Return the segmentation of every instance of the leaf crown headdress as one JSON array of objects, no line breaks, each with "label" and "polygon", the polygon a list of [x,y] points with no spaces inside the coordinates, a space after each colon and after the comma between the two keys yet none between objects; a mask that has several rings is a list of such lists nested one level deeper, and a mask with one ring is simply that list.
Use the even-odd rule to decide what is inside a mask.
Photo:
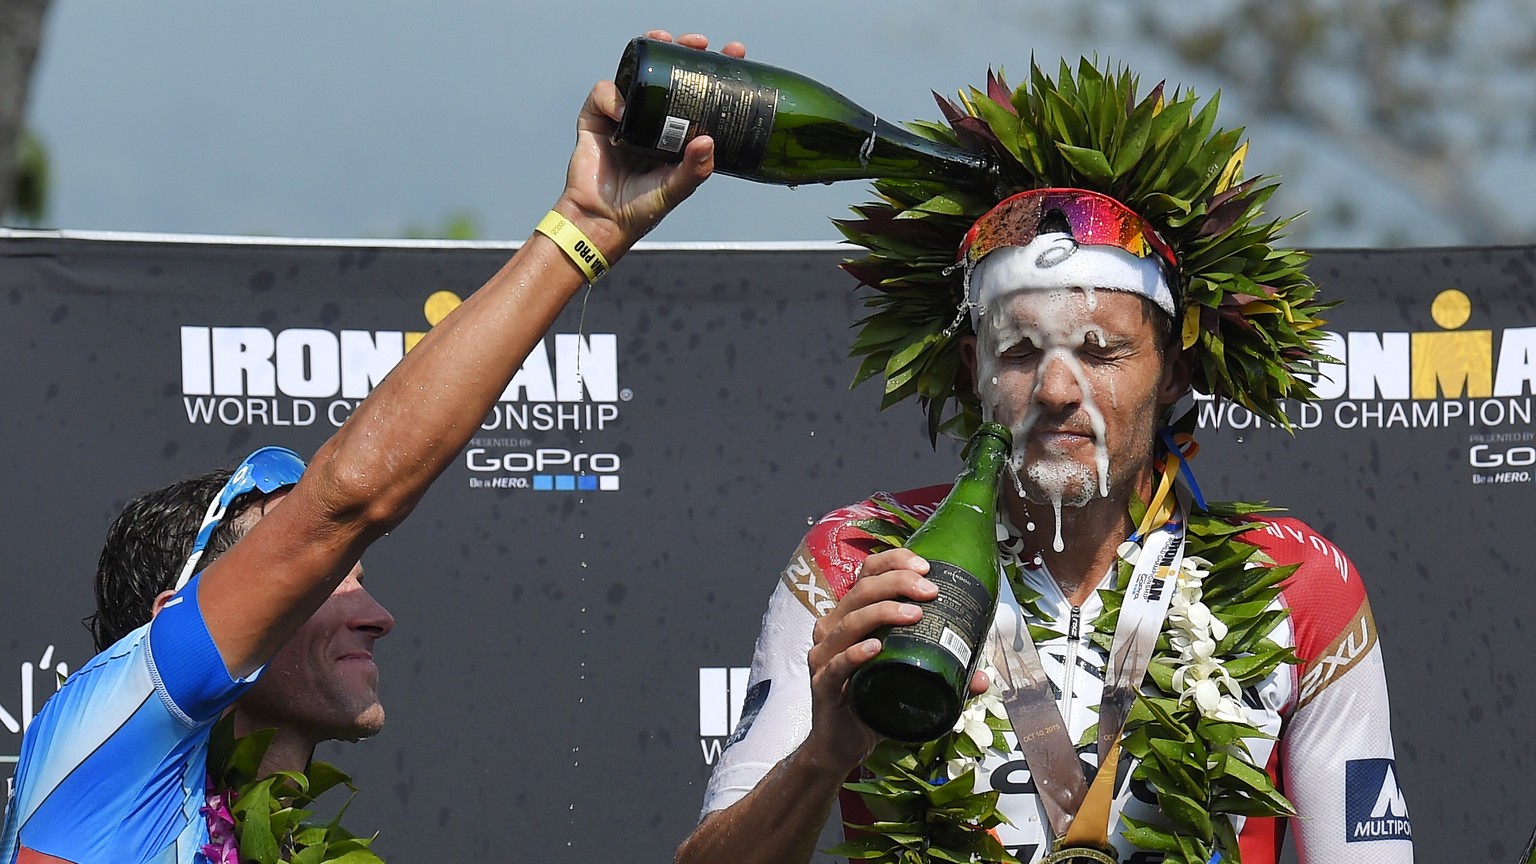
[{"label": "leaf crown headdress", "polygon": [[835,220],[847,240],[868,252],[842,267],[872,289],[851,355],[865,357],[852,385],[884,375],[883,409],[915,395],[926,411],[931,440],[941,432],[968,438],[980,422],[980,406],[961,364],[960,341],[973,326],[965,315],[965,275],[955,257],[972,226],[1000,200],[1022,191],[1055,187],[1087,190],[1114,198],[1145,220],[1177,258],[1171,275],[1181,347],[1194,352],[1193,383],[1198,391],[1226,398],[1289,429],[1282,400],[1313,400],[1311,382],[1321,359],[1319,313],[1335,304],[1316,301],[1317,287],[1306,274],[1307,253],[1273,246],[1292,218],[1262,221],[1262,207],[1279,185],[1264,175],[1243,181],[1244,130],[1215,128],[1219,95],[1202,104],[1189,90],[1165,99],[1162,83],[1138,97],[1138,78],[1126,68],[1107,74],[1084,57],[1074,73],[1064,60],[1055,81],[1032,62],[1029,82],[1011,91],[999,74],[988,73],[986,93],[971,87],[956,103],[934,93],[947,123],[916,121],[909,127],[929,140],[986,154],[998,166],[990,187],[961,188],[938,180],[879,179],[872,186],[879,200],[853,207],[859,218]]}]

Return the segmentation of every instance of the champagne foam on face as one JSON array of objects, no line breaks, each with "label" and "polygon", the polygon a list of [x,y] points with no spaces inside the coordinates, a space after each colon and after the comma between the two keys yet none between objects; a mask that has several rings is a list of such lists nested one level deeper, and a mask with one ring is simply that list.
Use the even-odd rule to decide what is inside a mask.
[{"label": "champagne foam on face", "polygon": [[[1033,385],[1022,415],[1009,424],[1016,442],[1022,442],[1009,464],[1016,488],[1025,500],[1054,507],[1056,530],[1053,547],[1059,553],[1065,546],[1061,533],[1061,507],[1083,507],[1092,500],[1095,484],[1101,497],[1107,497],[1110,463],[1104,418],[1095,401],[1093,384],[1078,352],[1087,344],[1104,345],[1107,341],[1102,329],[1090,320],[1097,301],[1091,289],[1033,290],[1029,309],[1035,313],[1033,322],[1022,322],[1009,313],[1009,302],[1030,288],[1022,288],[997,296],[997,302],[979,311],[977,356],[979,388],[984,418],[995,419],[1004,408],[999,369],[1002,355],[1025,340],[1039,350]],[[1059,364],[1073,379],[1079,391],[1079,407],[1091,430],[1095,454],[1091,468],[1063,453],[1046,452],[1045,456],[1025,465],[1026,440],[1041,417],[1040,389]],[[1111,405],[1118,401],[1111,387]]]}]

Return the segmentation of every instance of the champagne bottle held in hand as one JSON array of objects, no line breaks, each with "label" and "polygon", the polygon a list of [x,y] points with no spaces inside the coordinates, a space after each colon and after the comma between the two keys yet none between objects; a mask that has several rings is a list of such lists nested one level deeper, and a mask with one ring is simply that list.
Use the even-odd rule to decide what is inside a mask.
[{"label": "champagne bottle held in hand", "polygon": [[1006,427],[988,422],[979,429],[968,445],[966,467],[932,516],[911,537],[905,546],[930,562],[929,580],[939,587],[938,598],[919,604],[924,614],[916,624],[896,626],[875,634],[883,642],[880,652],[857,669],[849,684],[849,700],[855,712],[867,726],[887,737],[910,742],[929,741],[952,729],[969,694],[969,685],[996,610],[1001,565],[996,534],[999,477],[1010,456],[1011,436]]},{"label": "champagne bottle held in hand", "polygon": [[716,171],[759,182],[791,185],[868,178],[934,179],[958,185],[987,185],[994,182],[992,162],[982,155],[930,141],[877,117],[824,85],[788,70],[653,39],[636,38],[627,45],[614,79],[627,104],[613,141],[620,146],[665,161],[679,162],[686,143],[702,133],[714,138]]}]

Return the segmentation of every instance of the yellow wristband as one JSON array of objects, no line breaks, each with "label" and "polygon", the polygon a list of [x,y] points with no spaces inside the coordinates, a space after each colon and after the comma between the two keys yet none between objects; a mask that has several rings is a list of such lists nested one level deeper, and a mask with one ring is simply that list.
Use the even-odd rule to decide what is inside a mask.
[{"label": "yellow wristband", "polygon": [[588,283],[594,282],[607,271],[609,266],[605,258],[583,231],[558,212],[550,210],[539,223],[534,230],[552,240],[584,274]]}]

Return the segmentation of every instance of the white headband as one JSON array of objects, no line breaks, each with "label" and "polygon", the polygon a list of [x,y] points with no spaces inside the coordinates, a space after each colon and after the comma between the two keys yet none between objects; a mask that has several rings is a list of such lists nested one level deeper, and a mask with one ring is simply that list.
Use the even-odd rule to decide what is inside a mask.
[{"label": "white headband", "polygon": [[1153,257],[1140,257],[1114,246],[1077,244],[1068,233],[1038,234],[1027,246],[1002,246],[985,255],[967,276],[967,287],[972,325],[977,325],[980,310],[999,298],[1021,290],[1046,290],[1079,288],[1124,291],[1146,297],[1171,317],[1175,314],[1174,299],[1158,260]]}]

